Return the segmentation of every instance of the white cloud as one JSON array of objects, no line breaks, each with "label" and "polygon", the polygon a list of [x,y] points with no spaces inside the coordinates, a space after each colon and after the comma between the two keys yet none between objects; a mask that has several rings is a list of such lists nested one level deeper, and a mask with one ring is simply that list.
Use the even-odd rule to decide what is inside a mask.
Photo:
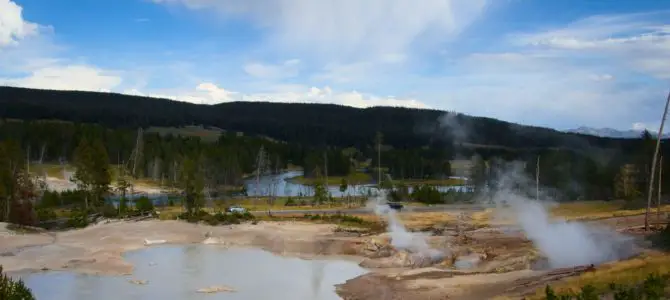
[{"label": "white cloud", "polygon": [[99,69],[98,68],[84,65],[76,65],[56,66],[58,65],[41,68],[36,70],[29,76],[16,78],[0,78],[0,85],[16,86],[21,87],[46,89],[67,90],[102,91],[109,91],[120,85],[123,79],[111,72]]},{"label": "white cloud", "polygon": [[658,111],[662,110],[668,86],[664,79],[670,78],[670,49],[668,45],[670,28],[659,15],[670,16],[666,13],[642,14],[592,17],[577,21],[564,27],[544,31],[512,34],[499,48],[505,48],[508,52],[473,53],[457,60],[450,60],[449,66],[453,75],[434,78],[419,78],[407,83],[423,93],[422,98],[440,102],[440,108],[523,123],[555,127],[566,129],[580,126],[607,127],[626,129],[635,122],[654,124],[660,117]]},{"label": "white cloud", "polygon": [[666,24],[670,16],[670,11],[662,11],[660,12],[589,17],[570,24],[564,28],[537,33],[516,35],[512,37],[517,44],[533,46],[542,49],[550,49],[561,51],[565,54],[572,54],[591,55],[595,58],[600,57],[606,57],[618,60],[617,64],[624,64],[630,68],[659,78],[670,79],[670,25]]},{"label": "white cloud", "polygon": [[400,63],[404,62],[407,58],[408,57],[404,54],[400,53],[386,53],[388,54],[384,54],[380,57],[380,61],[384,63]]},{"label": "white cloud", "polygon": [[388,106],[418,108],[429,108],[429,106],[415,99],[403,99],[392,97],[382,97],[361,93],[355,91],[347,92],[338,92],[334,91],[329,87],[318,88],[314,87],[309,88],[301,85],[282,85],[275,87],[273,91],[257,93],[251,93],[245,94],[226,90],[212,83],[201,83],[193,90],[180,91],[172,90],[164,90],[145,93],[135,89],[124,90],[125,94],[163,98],[200,104],[214,104],[235,101],[264,102],[299,103],[326,103],[343,105],[361,108],[377,106]]},{"label": "white cloud", "polygon": [[379,81],[385,74],[389,74],[405,68],[400,64],[407,59],[406,55],[398,53],[388,53],[375,58],[348,63],[334,62],[325,64],[321,70],[312,76],[312,79],[319,81],[324,81],[332,83],[351,83],[353,82],[360,83],[364,81]]},{"label": "white cloud", "polygon": [[231,92],[219,87],[212,83],[201,83],[196,87],[196,91],[203,92],[207,94],[208,98],[215,102],[226,102],[233,100],[232,96],[236,93]]},{"label": "white cloud", "polygon": [[638,120],[655,119],[665,91],[656,81],[629,83],[626,77],[621,78],[615,73],[609,73],[610,65],[585,65],[578,60],[574,62],[573,57],[556,55],[551,51],[541,51],[523,52],[486,53],[474,53],[451,66],[456,69],[453,76],[443,76],[429,80],[424,79],[408,83],[422,91],[429,91],[424,96],[440,103],[440,108],[477,115],[530,124],[563,128],[573,128],[581,125],[622,128]]},{"label": "white cloud", "polygon": [[648,124],[641,122],[635,122],[637,123],[633,123],[631,129],[635,130],[636,131],[640,131],[647,130],[651,132],[655,132],[658,131],[659,126],[657,125],[653,126],[655,125]]},{"label": "white cloud", "polygon": [[398,99],[394,97],[383,97],[360,93],[355,91],[347,92],[337,92],[326,86],[323,88],[312,87],[308,89],[305,87],[296,91],[288,91],[272,93],[261,93],[245,95],[240,100],[247,101],[287,102],[290,103],[329,103],[362,108],[377,106],[388,106],[418,108],[429,108],[429,106],[415,99]]},{"label": "white cloud", "polygon": [[592,74],[590,77],[591,80],[598,81],[604,81],[613,80],[614,78],[615,77],[609,74]]},{"label": "white cloud", "polygon": [[124,90],[122,93],[132,95],[168,99],[199,104],[216,104],[226,102],[235,101],[234,96],[236,93],[221,88],[215,84],[209,82],[205,82],[198,85],[192,90],[178,90],[172,89],[143,92],[136,88]]},{"label": "white cloud", "polygon": [[0,0],[0,47],[17,44],[20,40],[38,33],[38,24],[28,22],[23,19],[22,12],[22,7],[18,5],[14,2],[9,0]]},{"label": "white cloud", "polygon": [[[405,53],[412,43],[416,43],[418,38],[429,36],[426,40],[439,41],[455,37],[482,14],[487,4],[488,0],[422,0],[419,4],[412,0],[322,0],[318,1],[306,0],[250,0],[246,1],[228,0],[152,0],[156,3],[167,4],[180,4],[191,9],[214,9],[229,17],[239,17],[251,20],[259,27],[266,29],[271,33],[271,44],[290,50],[302,50],[347,60],[373,57],[390,53]],[[275,52],[278,47],[271,47]]]},{"label": "white cloud", "polygon": [[299,71],[300,60],[296,59],[292,59],[284,62],[280,64],[276,64],[250,63],[244,66],[244,71],[248,74],[254,77],[264,79],[277,79],[294,77],[298,75]]}]

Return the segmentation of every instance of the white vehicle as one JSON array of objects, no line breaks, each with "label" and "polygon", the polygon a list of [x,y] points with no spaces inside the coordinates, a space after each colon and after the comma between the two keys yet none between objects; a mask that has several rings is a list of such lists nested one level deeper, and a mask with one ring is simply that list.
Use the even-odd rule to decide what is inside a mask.
[{"label": "white vehicle", "polygon": [[227,211],[230,213],[244,213],[248,211],[244,208],[239,206],[232,206],[227,209]]}]

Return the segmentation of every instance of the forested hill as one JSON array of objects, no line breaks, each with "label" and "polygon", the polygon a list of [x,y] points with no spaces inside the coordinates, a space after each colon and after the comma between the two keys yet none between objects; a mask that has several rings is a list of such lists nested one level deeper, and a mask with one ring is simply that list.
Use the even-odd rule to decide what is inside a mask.
[{"label": "forested hill", "polygon": [[208,125],[249,134],[263,135],[280,140],[308,145],[356,146],[360,147],[370,145],[377,130],[383,134],[385,144],[398,148],[412,148],[438,144],[462,144],[466,146],[501,146],[511,148],[545,148],[550,147],[580,149],[593,146],[605,148],[629,146],[625,140],[566,133],[550,129],[520,125],[489,118],[475,117],[459,114],[445,122],[439,122],[445,115],[445,111],[418,109],[379,107],[361,109],[337,105],[246,102],[236,102],[213,105],[200,105],[164,99],[109,93],[43,90],[8,87],[0,87],[0,117],[24,119],[55,119],[78,122],[97,123],[110,127],[132,128],[154,126]]}]

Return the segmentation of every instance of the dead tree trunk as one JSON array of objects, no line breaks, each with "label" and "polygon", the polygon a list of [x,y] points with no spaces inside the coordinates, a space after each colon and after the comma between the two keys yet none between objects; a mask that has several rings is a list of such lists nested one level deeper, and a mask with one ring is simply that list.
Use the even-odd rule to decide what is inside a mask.
[{"label": "dead tree trunk", "polygon": [[653,187],[654,178],[656,165],[661,141],[663,133],[664,124],[667,116],[668,108],[670,101],[670,93],[669,91],[665,106],[659,130],[658,132],[656,145],[653,158],[652,159],[652,166],[650,176],[648,192],[647,206],[645,214],[645,231],[649,231],[649,217],[651,206]]},{"label": "dead tree trunk", "polygon": [[659,172],[658,187],[657,208],[657,224],[660,224],[661,206],[662,186],[662,181],[663,161],[663,156],[660,156],[659,161]]}]

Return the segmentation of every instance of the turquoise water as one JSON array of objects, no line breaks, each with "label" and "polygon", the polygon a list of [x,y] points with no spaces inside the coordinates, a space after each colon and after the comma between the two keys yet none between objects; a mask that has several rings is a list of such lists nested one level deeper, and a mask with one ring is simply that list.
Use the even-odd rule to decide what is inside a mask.
[{"label": "turquoise water", "polygon": [[[141,300],[175,299],[278,300],[330,300],[341,299],[334,293],[334,285],[368,272],[353,262],[330,260],[307,260],[278,256],[268,252],[256,249],[225,249],[209,245],[191,245],[189,246],[176,246],[154,247],[128,253],[125,258],[136,266],[132,276],[103,276],[85,275],[68,272],[51,272],[28,274],[20,276],[32,290],[38,300],[110,300],[126,299]],[[225,286],[234,288],[237,292],[224,292],[213,294],[196,293],[198,289],[205,288],[211,286]],[[130,279],[147,280],[147,285],[138,285],[130,283]]]}]

